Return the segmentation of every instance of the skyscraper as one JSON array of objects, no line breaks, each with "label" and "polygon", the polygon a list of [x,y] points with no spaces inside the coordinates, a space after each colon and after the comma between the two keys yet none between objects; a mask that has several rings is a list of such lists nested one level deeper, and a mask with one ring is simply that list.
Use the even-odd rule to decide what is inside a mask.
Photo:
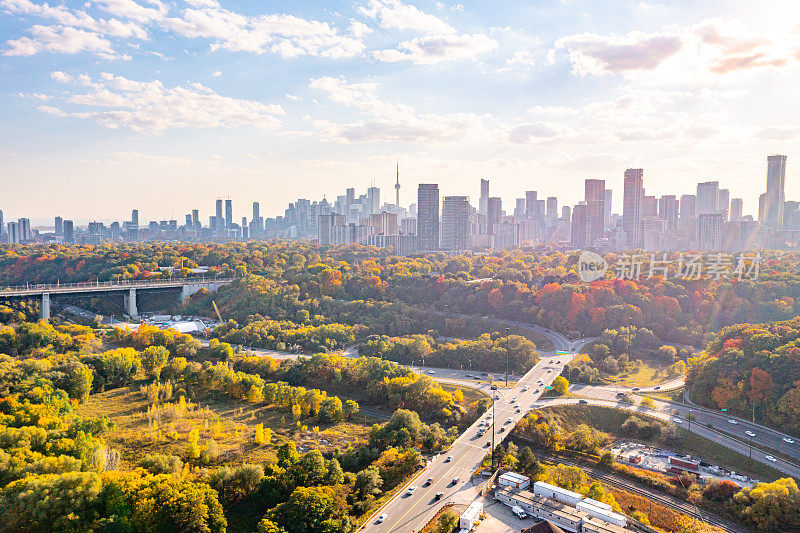
[{"label": "skyscraper", "polygon": [[74,243],[74,224],[72,220],[63,220],[63,243]]},{"label": "skyscraper", "polygon": [[724,221],[728,221],[728,215],[730,207],[730,189],[719,189],[718,196],[718,202],[717,207],[718,211],[722,216]]},{"label": "skyscraper", "polygon": [[537,217],[536,208],[537,199],[538,194],[537,191],[525,191],[525,212],[526,218],[532,219]]},{"label": "skyscraper", "polygon": [[215,206],[215,213],[214,224],[211,229],[217,230],[222,228],[224,219],[223,216],[223,203],[222,199],[217,199]]},{"label": "skyscraper", "polygon": [[481,179],[480,184],[479,211],[480,214],[484,215],[488,215],[488,200],[490,192],[489,191],[489,179]]},{"label": "skyscraper", "polygon": [[592,243],[588,242],[588,234],[589,228],[588,226],[587,205],[583,204],[577,204],[572,210],[571,233],[571,245],[576,248],[582,248]]},{"label": "skyscraper", "polygon": [[682,195],[680,199],[680,219],[686,220],[693,219],[697,217],[696,201],[696,196],[687,194],[688,195]]},{"label": "skyscraper", "polygon": [[763,218],[761,221],[765,226],[773,228],[778,228],[783,226],[783,210],[785,198],[785,170],[787,157],[784,155],[770,155],[767,159],[768,164],[767,173],[766,196],[765,195]]},{"label": "skyscraper", "polygon": [[707,182],[702,182],[697,184],[697,216],[708,214],[714,214],[718,213],[719,199],[719,181],[709,181]]},{"label": "skyscraper", "polygon": [[612,207],[612,201],[613,193],[612,189],[605,189],[604,206],[604,212],[603,216],[604,224],[604,230],[607,231],[611,229],[610,225],[611,221]]},{"label": "skyscraper", "polygon": [[131,213],[131,226],[137,229],[138,229],[139,223],[139,214],[138,209],[133,209]]},{"label": "skyscraper", "polygon": [[502,200],[498,197],[491,197],[487,199],[487,234],[493,235],[495,226],[500,223],[502,212]]},{"label": "skyscraper", "polygon": [[18,229],[20,238],[19,242],[23,243],[27,243],[33,241],[33,235],[31,230],[30,219],[26,218],[18,218]]},{"label": "skyscraper", "polygon": [[641,246],[641,228],[642,206],[644,194],[643,183],[643,169],[627,169],[624,174],[623,209],[623,228],[626,234],[626,244],[630,247],[637,247]]},{"label": "skyscraper", "polygon": [[225,201],[225,227],[230,229],[233,225],[233,221],[232,200],[227,198]]},{"label": "skyscraper", "polygon": [[419,251],[436,251],[439,247],[439,190],[437,184],[420,184],[418,188],[418,197],[417,208],[418,212],[417,231],[417,246]]},{"label": "skyscraper", "polygon": [[546,219],[547,227],[551,227],[556,225],[558,217],[558,201],[557,197],[547,197],[546,204]]},{"label": "skyscraper", "polygon": [[605,181],[598,179],[585,179],[585,195],[587,226],[587,243],[590,244],[603,235],[604,227]]},{"label": "skyscraper", "polygon": [[677,227],[679,211],[679,202],[675,195],[664,195],[659,199],[658,212],[658,217],[666,221],[667,229],[674,231]]},{"label": "skyscraper", "polygon": [[3,212],[4,211],[0,210],[0,236],[4,235],[5,233],[5,226],[3,220],[4,220],[3,216]]},{"label": "skyscraper", "polygon": [[732,198],[730,205],[730,221],[738,221],[742,219],[743,215],[743,200],[740,198]]},{"label": "skyscraper", "polygon": [[468,249],[469,215],[469,198],[465,196],[448,196],[443,198],[442,217],[442,228],[441,245],[442,249],[456,251]]},{"label": "skyscraper", "polygon": [[21,243],[18,223],[14,222],[9,222],[7,225],[7,242],[12,244]]},{"label": "skyscraper", "polygon": [[367,189],[367,211],[366,215],[370,215],[379,213],[380,207],[380,188],[372,186]]},{"label": "skyscraper", "polygon": [[[62,217],[58,216],[56,216],[54,222],[54,227],[55,235],[60,236],[64,235],[63,234],[63,221]],[[2,221],[0,216],[0,218],[0,225]]]}]

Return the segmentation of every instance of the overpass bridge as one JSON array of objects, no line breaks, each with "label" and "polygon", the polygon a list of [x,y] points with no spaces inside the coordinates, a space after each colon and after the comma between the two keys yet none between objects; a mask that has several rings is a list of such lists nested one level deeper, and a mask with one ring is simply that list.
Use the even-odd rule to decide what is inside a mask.
[{"label": "overpass bridge", "polygon": [[40,319],[50,319],[50,295],[84,295],[100,293],[115,293],[123,296],[125,310],[130,317],[138,317],[137,300],[137,291],[145,291],[171,289],[180,289],[182,301],[204,288],[210,291],[214,291],[220,287],[231,282],[233,278],[208,278],[190,278],[155,280],[120,280],[104,282],[90,282],[25,285],[0,287],[0,300],[8,300],[41,299],[40,312]]}]

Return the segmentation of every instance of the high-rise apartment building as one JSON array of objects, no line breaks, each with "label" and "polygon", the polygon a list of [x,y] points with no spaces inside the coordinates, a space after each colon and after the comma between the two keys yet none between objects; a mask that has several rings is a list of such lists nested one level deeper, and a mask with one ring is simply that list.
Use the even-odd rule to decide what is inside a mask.
[{"label": "high-rise apartment building", "polygon": [[686,220],[691,219],[695,219],[697,216],[697,212],[696,203],[697,197],[693,195],[686,194],[681,196],[680,201],[680,219]]},{"label": "high-rise apartment building", "polygon": [[221,229],[224,223],[223,210],[223,199],[217,199],[215,205],[215,212],[214,225],[211,227],[215,230]]},{"label": "high-rise apartment building", "polygon": [[720,250],[722,245],[723,220],[721,213],[715,213],[711,214],[700,214],[698,218],[698,246],[701,250],[712,251]]},{"label": "high-rise apartment building", "polygon": [[139,213],[138,209],[133,209],[131,213],[131,226],[134,228],[138,228],[139,224]]},{"label": "high-rise apartment building", "polygon": [[785,197],[785,170],[787,157],[784,155],[771,155],[767,157],[767,175],[766,194],[764,202],[763,219],[760,220],[765,226],[773,228],[779,228],[783,226],[783,212]]},{"label": "high-rise apartment building", "polygon": [[719,212],[719,181],[708,181],[704,182],[698,183],[697,188],[697,215],[715,214]]},{"label": "high-rise apartment building", "polygon": [[626,236],[626,244],[630,247],[637,247],[641,246],[641,227],[644,192],[643,185],[643,169],[627,169],[624,174],[623,209],[623,226]]},{"label": "high-rise apartment building", "polygon": [[6,230],[5,229],[4,221],[3,212],[4,211],[0,210],[0,236],[4,235]]},{"label": "high-rise apartment building", "polygon": [[482,215],[487,215],[488,211],[489,186],[489,179],[481,179],[480,182],[479,212]]},{"label": "high-rise apartment building", "polygon": [[603,216],[604,226],[604,231],[609,231],[611,228],[612,202],[613,193],[612,189],[605,189],[604,206],[604,212]]},{"label": "high-rise apartment building", "polygon": [[490,197],[487,201],[487,234],[493,235],[495,226],[500,223],[502,216],[502,200],[498,197]]},{"label": "high-rise apartment building", "polygon": [[63,220],[63,228],[64,232],[63,237],[63,243],[75,243],[74,232],[74,224],[72,220]]},{"label": "high-rise apartment building", "polygon": [[14,222],[7,222],[7,232],[6,230],[7,237],[7,242],[13,244],[21,243],[18,223]]},{"label": "high-rise apartment building", "polygon": [[439,249],[439,190],[437,184],[419,184],[418,191],[417,214],[417,246],[419,251],[435,251]]},{"label": "high-rise apartment building", "polygon": [[467,250],[469,239],[469,219],[470,211],[469,198],[465,196],[447,196],[443,198],[442,217],[441,249],[451,251]]},{"label": "high-rise apartment building", "polygon": [[225,199],[225,227],[230,229],[233,225],[233,220],[232,199]]},{"label": "high-rise apartment building", "polygon": [[63,236],[63,218],[59,216],[56,216],[54,220],[54,231],[56,236]]},{"label": "high-rise apartment building", "polygon": [[586,204],[577,204],[572,210],[572,216],[570,232],[572,246],[576,248],[583,248],[592,243],[588,241],[589,228],[588,223],[588,212]]},{"label": "high-rise apartment building", "polygon": [[589,244],[593,243],[596,239],[602,237],[604,231],[605,199],[605,181],[598,179],[585,179],[585,197],[587,224],[587,240]]},{"label": "high-rise apartment building", "polygon": [[29,218],[18,218],[18,229],[20,238],[19,242],[24,243],[28,243],[33,241],[33,235]]}]

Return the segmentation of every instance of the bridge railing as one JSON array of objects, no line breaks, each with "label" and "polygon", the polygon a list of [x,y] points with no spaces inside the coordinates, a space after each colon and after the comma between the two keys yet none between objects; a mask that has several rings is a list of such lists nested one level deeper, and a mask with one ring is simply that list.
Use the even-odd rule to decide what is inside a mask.
[{"label": "bridge railing", "polygon": [[218,278],[201,276],[203,277],[179,278],[172,278],[152,280],[133,279],[105,281],[63,283],[49,284],[30,284],[10,286],[0,286],[0,295],[7,293],[22,292],[43,292],[55,290],[75,288],[75,289],[86,288],[129,288],[143,286],[173,285],[177,284],[182,285],[204,283],[224,283],[232,281],[235,278]]}]

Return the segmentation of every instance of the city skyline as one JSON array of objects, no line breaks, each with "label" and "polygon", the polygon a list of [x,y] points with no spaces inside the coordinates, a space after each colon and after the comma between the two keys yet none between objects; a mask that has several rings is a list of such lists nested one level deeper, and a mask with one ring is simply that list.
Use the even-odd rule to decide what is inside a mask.
[{"label": "city skyline", "polygon": [[[367,0],[325,5],[272,6],[243,1],[106,1],[54,6],[35,0],[0,0],[0,90],[6,104],[0,114],[0,174],[7,185],[2,198],[35,221],[69,203],[73,220],[85,212],[106,221],[133,205],[148,206],[153,219],[174,218],[194,207],[227,195],[239,206],[257,197],[264,212],[276,212],[293,199],[352,186],[363,188],[375,181],[386,200],[393,201],[394,167],[399,158],[405,204],[419,183],[439,183],[443,196],[462,193],[463,183],[491,177],[495,195],[509,202],[517,190],[542,189],[571,205],[579,201],[584,179],[604,179],[610,189],[622,190],[620,168],[647,168],[654,195],[691,193],[696,182],[717,180],[743,199],[757,198],[763,177],[762,153],[790,153],[798,140],[800,112],[786,88],[800,84],[798,18],[791,2],[772,1],[768,9],[743,1],[613,3],[609,2],[510,2],[494,7],[475,2],[442,4],[431,1]],[[800,197],[800,183],[789,183],[786,198]],[[786,172],[800,172],[796,158],[789,157]],[[745,213],[755,214],[755,206],[745,201]]]}]

